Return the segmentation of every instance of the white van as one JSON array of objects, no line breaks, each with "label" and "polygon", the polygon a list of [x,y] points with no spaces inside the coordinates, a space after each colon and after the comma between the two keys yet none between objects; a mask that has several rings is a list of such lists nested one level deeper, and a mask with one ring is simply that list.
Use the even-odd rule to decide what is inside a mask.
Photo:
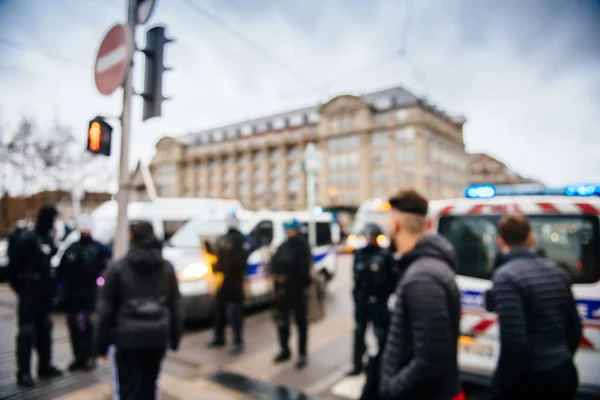
[{"label": "white van", "polygon": [[600,197],[600,186],[585,185],[556,189],[527,185],[502,186],[478,185],[466,189],[467,199],[435,201],[430,204],[429,229],[444,236],[452,242],[456,250],[458,263],[457,280],[462,296],[461,336],[459,342],[459,363],[463,380],[487,385],[496,367],[499,354],[497,315],[485,311],[484,294],[491,286],[491,276],[497,251],[496,244],[498,222],[503,215],[511,213],[523,214],[529,218],[537,240],[537,250],[541,255],[550,259],[569,272],[574,281],[573,289],[579,308],[583,324],[583,338],[575,359],[580,381],[580,394],[600,395]]},{"label": "white van", "polygon": [[[271,256],[275,250],[285,239],[284,222],[294,217],[303,224],[302,232],[308,236],[308,224],[311,219],[316,223],[316,247],[312,248],[314,267],[324,282],[331,280],[336,273],[336,253],[332,238],[333,217],[328,213],[313,215],[307,212],[288,212],[262,211],[256,212],[242,211],[236,214],[240,222],[239,230],[249,237],[253,243],[260,244],[249,256],[247,275],[245,286],[247,305],[269,301],[272,293],[268,273],[268,266]],[[212,269],[212,262],[203,245],[206,241],[213,244],[215,239],[227,232],[226,218],[211,218],[199,217],[188,222],[167,241],[163,250],[163,256],[173,264],[178,274],[180,291],[184,300],[186,319],[208,319],[211,315],[214,303],[211,289],[214,284],[214,275]]]}]

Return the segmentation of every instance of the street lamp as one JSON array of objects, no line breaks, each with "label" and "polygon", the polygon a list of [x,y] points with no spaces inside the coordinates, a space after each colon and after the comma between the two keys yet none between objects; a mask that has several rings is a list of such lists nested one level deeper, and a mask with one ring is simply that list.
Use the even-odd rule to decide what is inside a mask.
[{"label": "street lamp", "polygon": [[314,143],[307,143],[304,153],[303,162],[303,166],[306,173],[306,179],[307,209],[311,216],[309,224],[309,242],[312,248],[316,246],[316,227],[314,217],[314,212],[316,205],[316,174],[321,165],[321,154]]}]

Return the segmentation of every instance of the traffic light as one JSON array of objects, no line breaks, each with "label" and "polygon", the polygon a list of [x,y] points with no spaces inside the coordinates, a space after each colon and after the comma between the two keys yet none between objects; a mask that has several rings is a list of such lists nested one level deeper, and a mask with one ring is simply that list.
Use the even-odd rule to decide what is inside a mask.
[{"label": "traffic light", "polygon": [[163,66],[164,58],[164,45],[174,41],[165,37],[165,30],[164,26],[157,26],[148,30],[146,34],[146,48],[142,51],[145,55],[145,80],[144,91],[142,94],[143,100],[143,122],[153,117],[161,116],[161,109],[162,101],[168,99],[162,96],[162,76],[164,72],[171,69]]},{"label": "traffic light", "polygon": [[87,150],[94,154],[101,154],[106,156],[110,156],[111,151],[112,131],[113,129],[103,118],[99,116],[90,121],[88,131]]}]

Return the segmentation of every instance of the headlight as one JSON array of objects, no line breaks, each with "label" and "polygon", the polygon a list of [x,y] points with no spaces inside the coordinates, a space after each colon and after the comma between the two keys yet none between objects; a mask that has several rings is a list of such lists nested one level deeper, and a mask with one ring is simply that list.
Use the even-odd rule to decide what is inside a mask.
[{"label": "headlight", "polygon": [[208,265],[198,262],[200,263],[194,263],[189,265],[182,270],[179,274],[179,279],[182,281],[195,281],[200,280],[205,277],[209,270]]},{"label": "headlight", "polygon": [[346,244],[346,251],[350,253],[357,249],[359,249],[365,247],[367,243],[366,238],[362,235],[358,236],[354,235],[349,235]]},{"label": "headlight", "polygon": [[383,248],[388,248],[390,244],[390,242],[386,236],[384,235],[378,235],[376,240],[378,245]]}]

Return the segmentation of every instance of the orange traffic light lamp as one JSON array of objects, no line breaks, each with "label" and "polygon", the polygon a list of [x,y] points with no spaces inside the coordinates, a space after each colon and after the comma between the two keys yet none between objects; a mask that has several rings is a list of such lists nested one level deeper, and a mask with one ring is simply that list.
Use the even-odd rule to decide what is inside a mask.
[{"label": "orange traffic light lamp", "polygon": [[90,121],[88,131],[87,150],[94,154],[101,154],[109,157],[111,152],[112,132],[113,128],[101,117],[99,116]]}]

